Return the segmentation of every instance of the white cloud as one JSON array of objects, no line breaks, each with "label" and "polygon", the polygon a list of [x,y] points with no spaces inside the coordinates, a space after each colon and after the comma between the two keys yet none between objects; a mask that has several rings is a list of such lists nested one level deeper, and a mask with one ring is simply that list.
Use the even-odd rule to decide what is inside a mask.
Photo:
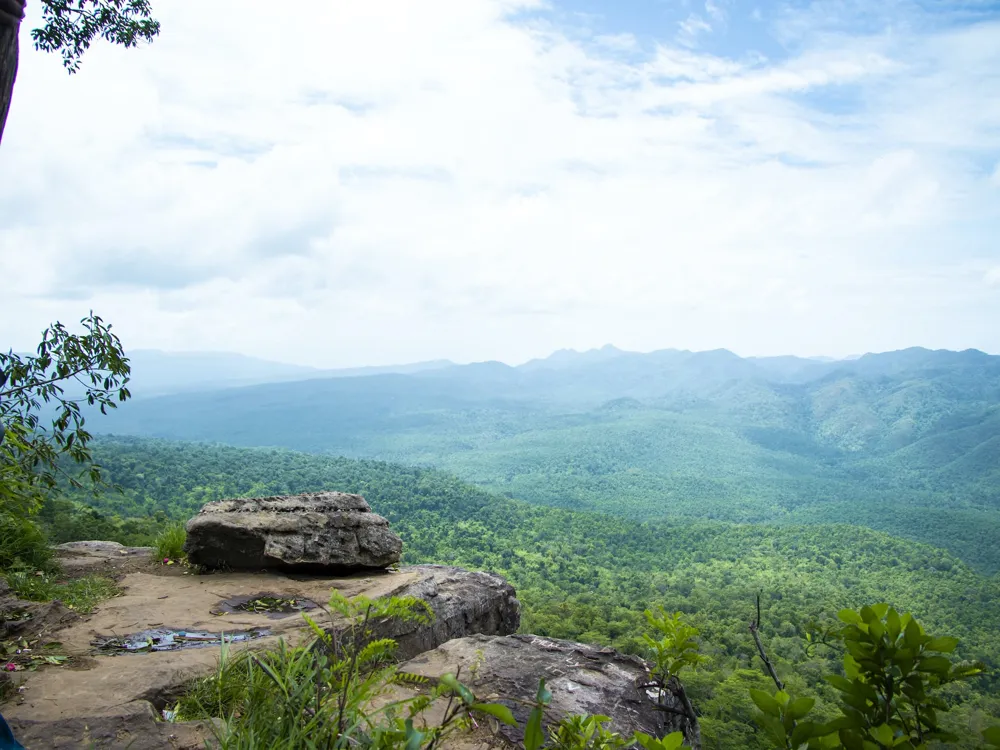
[{"label": "white cloud", "polygon": [[[918,344],[1000,350],[999,334],[983,321],[1000,317],[1000,302],[965,265],[989,259],[1000,222],[995,190],[969,160],[1000,154],[1000,87],[995,78],[1000,25],[993,23],[912,37],[903,31],[868,37],[818,34],[789,60],[747,63],[664,44],[644,61],[615,54],[636,49],[631,36],[573,39],[548,22],[509,20],[508,10],[529,5],[478,0],[310,2],[278,29],[265,4],[232,0],[201,4],[197,15],[175,0],[157,4],[164,31],[153,46],[133,51],[94,46],[78,76],[66,77],[55,58],[26,52],[0,157],[0,197],[0,252],[8,310],[0,330],[12,346],[26,346],[50,319],[79,317],[93,306],[135,347],[235,350],[327,366],[436,358],[521,360],[565,346],[732,348],[743,353],[846,353]],[[823,107],[823,96],[848,89],[856,92],[857,105],[845,112]]]}]

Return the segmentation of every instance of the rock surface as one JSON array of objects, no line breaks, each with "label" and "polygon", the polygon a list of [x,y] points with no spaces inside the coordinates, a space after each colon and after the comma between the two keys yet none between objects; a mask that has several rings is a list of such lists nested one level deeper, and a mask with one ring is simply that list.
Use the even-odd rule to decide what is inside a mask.
[{"label": "rock surface", "polygon": [[77,750],[81,748],[99,748],[106,750],[203,750],[214,737],[213,726],[208,722],[189,722],[167,723],[160,721],[149,702],[137,701],[118,708],[118,713],[103,716],[75,717],[52,721],[40,721],[25,719],[12,722],[18,741],[29,750]]},{"label": "rock surface", "polygon": [[[700,745],[697,728],[676,711],[684,711],[677,692],[667,694],[663,703],[669,711],[658,710],[651,696],[641,686],[647,681],[648,665],[641,658],[581,644],[529,635],[495,636],[478,635],[452,640],[401,665],[401,670],[434,679],[461,667],[461,679],[479,698],[502,702],[510,708],[518,721],[519,728],[499,727],[500,735],[507,743],[523,746],[523,730],[530,708],[519,701],[533,702],[541,677],[553,695],[546,719],[554,723],[567,716],[585,714],[602,714],[612,718],[611,728],[625,736],[639,730],[655,737],[683,730],[689,743],[696,748]],[[488,745],[488,737],[470,737],[460,741],[460,746]],[[439,719],[431,712],[424,716],[430,723]]]},{"label": "rock surface", "polygon": [[[157,627],[187,628],[192,631],[235,632],[267,627],[270,635],[231,648],[273,649],[281,638],[293,644],[309,641],[313,635],[299,615],[274,619],[263,613],[239,611],[216,616],[221,601],[266,591],[325,604],[333,587],[346,596],[425,596],[440,619],[430,626],[411,626],[385,631],[397,633],[406,657],[423,647],[435,648],[448,638],[478,632],[509,633],[518,625],[518,606],[511,587],[497,576],[438,566],[419,566],[396,571],[332,578],[292,576],[269,572],[165,576],[130,572],[120,583],[124,594],[100,604],[93,615],[78,618],[54,637],[62,644],[58,652],[72,657],[66,666],[44,666],[36,672],[15,673],[23,682],[23,693],[1,708],[18,737],[61,737],[59,745],[24,743],[30,749],[48,747],[89,747],[83,729],[138,737],[151,720],[145,715],[172,705],[189,681],[215,671],[220,648],[204,647],[173,651],[114,655],[96,654],[92,641],[111,634],[123,635]],[[138,741],[131,748],[203,747],[173,743],[181,736],[170,740],[173,724],[156,724],[143,744]],[[108,747],[128,747],[126,742]]]},{"label": "rock surface", "polygon": [[154,547],[127,547],[117,542],[105,541],[78,541],[61,544],[54,547],[55,555],[64,573],[71,576],[91,574],[115,576],[148,565],[152,560]]},{"label": "rock surface", "polygon": [[402,546],[400,538],[390,530],[387,519],[374,513],[362,496],[335,492],[290,496],[225,500],[206,504],[197,515],[188,522],[185,549],[189,562],[211,569],[268,569],[319,574],[338,574],[361,570],[382,569],[399,562]]},{"label": "rock surface", "polygon": [[520,625],[520,607],[514,588],[499,575],[437,565],[421,565],[404,569],[418,574],[417,579],[400,587],[392,593],[396,596],[411,596],[426,601],[434,612],[434,621],[429,625],[391,621],[377,625],[373,630],[375,638],[393,638],[397,643],[397,658],[406,659],[435,648],[455,638],[479,633],[505,635],[515,633]]}]

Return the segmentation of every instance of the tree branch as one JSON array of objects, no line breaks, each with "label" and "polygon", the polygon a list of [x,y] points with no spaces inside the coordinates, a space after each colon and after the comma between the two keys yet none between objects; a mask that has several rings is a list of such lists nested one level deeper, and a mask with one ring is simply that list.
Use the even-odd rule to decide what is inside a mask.
[{"label": "tree branch", "polygon": [[761,617],[760,608],[760,594],[758,593],[756,599],[757,614],[756,620],[751,622],[749,628],[755,642],[759,655],[763,662],[770,676],[779,690],[784,690],[784,685],[778,676],[772,663],[768,657],[761,641],[759,634],[759,630]]},{"label": "tree branch", "polygon": [[9,397],[14,394],[19,393],[26,390],[39,388],[72,378],[74,378],[78,375],[89,370],[94,364],[88,361],[88,363],[65,375],[53,377],[48,380],[29,383],[11,388],[5,391],[0,391],[0,399]]}]

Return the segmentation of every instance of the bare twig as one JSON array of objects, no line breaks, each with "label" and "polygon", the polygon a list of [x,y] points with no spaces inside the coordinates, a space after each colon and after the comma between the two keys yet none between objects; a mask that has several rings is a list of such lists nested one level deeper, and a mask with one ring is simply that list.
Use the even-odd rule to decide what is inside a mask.
[{"label": "bare twig", "polygon": [[759,632],[761,616],[760,599],[760,593],[758,593],[756,599],[756,620],[750,623],[749,628],[751,634],[755,642],[759,655],[763,662],[770,676],[779,690],[784,690],[784,685],[778,676],[772,663],[767,655],[760,638]]}]

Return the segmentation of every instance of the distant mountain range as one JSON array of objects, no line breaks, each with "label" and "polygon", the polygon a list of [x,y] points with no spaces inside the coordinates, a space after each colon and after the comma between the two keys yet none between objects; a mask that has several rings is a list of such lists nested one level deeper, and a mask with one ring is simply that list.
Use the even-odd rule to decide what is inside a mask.
[{"label": "distant mountain range", "polygon": [[234,353],[214,352],[168,352],[157,350],[133,350],[128,353],[132,370],[130,387],[136,399],[173,393],[235,387],[266,383],[333,377],[353,377],[386,373],[411,373],[451,366],[451,361],[440,360],[393,366],[325,369],[276,362]]},{"label": "distant mountain range", "polygon": [[[973,349],[959,352],[916,348],[832,361],[793,357],[742,358],[725,349],[700,352],[668,350],[639,354],[608,347],[586,352],[565,351],[515,367],[498,362],[456,365],[433,363],[352,375],[281,370],[284,382],[176,394],[128,402],[112,416],[87,423],[99,431],[252,446],[273,446],[442,467],[471,481],[528,501],[643,518],[677,515],[755,522],[849,522],[941,544],[987,569],[1000,569],[1000,553],[988,539],[1000,538],[1000,358]],[[253,371],[252,377],[267,377],[264,368]]]}]

